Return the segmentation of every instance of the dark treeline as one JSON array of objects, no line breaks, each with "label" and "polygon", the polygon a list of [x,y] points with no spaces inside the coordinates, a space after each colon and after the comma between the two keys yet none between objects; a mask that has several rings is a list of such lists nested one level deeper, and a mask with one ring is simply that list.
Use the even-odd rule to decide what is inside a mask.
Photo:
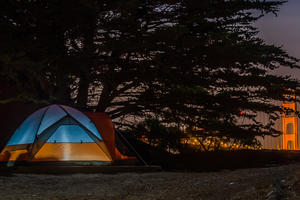
[{"label": "dark treeline", "polygon": [[[154,130],[163,134],[165,138],[173,138],[176,142],[182,133],[180,128],[185,127],[199,139],[214,138],[219,140],[230,141],[245,145],[257,145],[256,136],[279,134],[278,130],[272,128],[273,123],[279,116],[281,108],[273,103],[282,100],[283,88],[297,88],[299,83],[289,77],[278,76],[271,72],[280,67],[298,68],[297,59],[290,56],[279,47],[267,44],[257,36],[257,30],[252,24],[266,13],[276,13],[284,1],[241,0],[120,0],[116,1],[76,0],[9,0],[0,2],[0,64],[1,104],[19,101],[44,104],[57,103],[72,105],[83,110],[106,112],[121,127],[141,128],[137,124],[144,119],[144,131],[149,131],[149,118],[154,119]],[[270,123],[264,124],[254,121],[258,112],[267,113]],[[165,142],[169,148],[177,148],[176,143]],[[238,119],[242,116],[247,123],[239,124]]]}]

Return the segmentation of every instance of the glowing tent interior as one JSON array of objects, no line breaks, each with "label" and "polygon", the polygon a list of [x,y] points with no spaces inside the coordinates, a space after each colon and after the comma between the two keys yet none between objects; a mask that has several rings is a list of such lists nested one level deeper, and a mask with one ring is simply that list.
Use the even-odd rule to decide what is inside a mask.
[{"label": "glowing tent interior", "polygon": [[109,117],[104,113],[83,113],[71,107],[62,105],[51,105],[38,110],[29,116],[14,133],[9,140],[6,146],[2,151],[0,155],[0,162],[6,162],[15,163],[16,161],[25,162],[40,162],[63,161],[73,161],[80,162],[85,161],[94,162],[98,164],[109,164],[116,160],[125,159],[130,158],[121,154],[115,146],[114,129],[113,125]]}]

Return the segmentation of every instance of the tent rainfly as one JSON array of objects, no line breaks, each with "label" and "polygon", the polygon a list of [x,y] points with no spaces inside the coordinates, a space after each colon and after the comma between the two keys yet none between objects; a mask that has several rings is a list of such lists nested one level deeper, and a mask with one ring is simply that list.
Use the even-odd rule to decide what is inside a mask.
[{"label": "tent rainfly", "polygon": [[[70,161],[75,162],[85,162],[101,164],[109,164],[115,160],[129,158],[120,153],[115,146],[114,135],[114,131],[112,123],[108,116],[104,113],[86,113],[87,115],[69,106],[61,105],[51,105],[40,109],[35,112],[28,117],[14,133],[9,140],[6,146],[2,151],[0,155],[0,162],[5,162],[13,164],[17,161],[36,162]],[[96,125],[90,120],[92,119],[97,123]],[[90,119],[87,114],[92,117]],[[103,130],[103,135],[101,133]]]}]

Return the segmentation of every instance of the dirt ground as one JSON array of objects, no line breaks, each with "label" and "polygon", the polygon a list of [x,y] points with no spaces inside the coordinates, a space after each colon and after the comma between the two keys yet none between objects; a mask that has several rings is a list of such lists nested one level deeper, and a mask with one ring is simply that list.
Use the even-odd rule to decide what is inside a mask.
[{"label": "dirt ground", "polygon": [[181,200],[202,199],[206,200],[215,199],[269,199],[278,199],[282,200],[287,199],[300,199],[300,163],[268,168],[244,169],[231,171],[227,170],[218,172],[201,173],[181,172],[132,173],[108,174],[77,174],[67,175],[13,174],[8,176],[0,175],[0,189],[1,193],[0,198],[5,200],[12,199],[59,199],[63,200],[70,199],[76,200],[81,199],[91,200],[95,199],[116,200],[122,199],[131,200],[143,199],[144,200]]}]

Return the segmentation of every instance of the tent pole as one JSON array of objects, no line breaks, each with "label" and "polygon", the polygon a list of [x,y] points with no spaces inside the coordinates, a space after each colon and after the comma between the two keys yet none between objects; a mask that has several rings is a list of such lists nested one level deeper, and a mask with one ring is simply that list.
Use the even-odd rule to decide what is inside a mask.
[{"label": "tent pole", "polygon": [[135,153],[140,160],[142,161],[145,166],[149,166],[145,161],[140,155],[128,141],[119,131],[115,129],[115,133],[116,131],[124,140]]}]

